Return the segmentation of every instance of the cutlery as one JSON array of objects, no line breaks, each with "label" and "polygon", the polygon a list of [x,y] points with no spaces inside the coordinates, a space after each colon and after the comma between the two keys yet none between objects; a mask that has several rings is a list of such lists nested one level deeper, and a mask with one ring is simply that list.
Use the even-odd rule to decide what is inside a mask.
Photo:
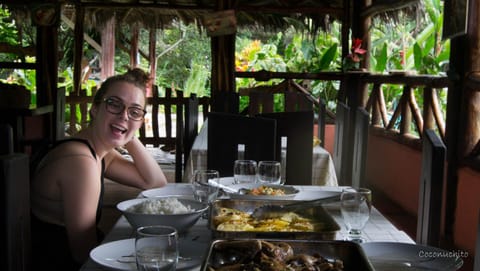
[{"label": "cutlery", "polygon": [[277,205],[269,204],[258,207],[252,212],[251,216],[256,219],[261,219],[276,218],[281,216],[287,212],[292,212],[304,209],[305,207],[314,206],[321,204],[336,202],[340,200],[340,194],[332,196],[317,199],[304,201],[300,201],[288,204],[282,205]]}]

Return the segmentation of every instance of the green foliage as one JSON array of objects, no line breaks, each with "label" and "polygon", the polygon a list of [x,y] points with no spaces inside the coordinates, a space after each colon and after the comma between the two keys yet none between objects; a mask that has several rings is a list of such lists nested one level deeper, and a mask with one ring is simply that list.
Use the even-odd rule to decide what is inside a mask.
[{"label": "green foliage", "polygon": [[5,43],[12,45],[18,45],[19,43],[17,39],[18,37],[18,33],[14,20],[10,17],[11,15],[9,10],[5,8],[0,5],[0,18],[2,22],[1,24],[0,22],[0,42]]}]

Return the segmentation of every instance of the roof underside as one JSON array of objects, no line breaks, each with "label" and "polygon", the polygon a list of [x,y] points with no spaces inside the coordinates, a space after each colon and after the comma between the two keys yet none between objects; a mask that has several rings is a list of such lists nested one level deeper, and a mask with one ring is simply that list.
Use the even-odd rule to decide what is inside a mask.
[{"label": "roof underside", "polygon": [[[84,23],[87,28],[100,28],[114,16],[119,25],[129,25],[138,24],[147,28],[164,28],[170,26],[172,22],[179,21],[189,24],[195,24],[201,27],[205,27],[205,19],[217,15],[216,11],[229,9],[234,11],[237,27],[256,28],[266,30],[274,30],[285,29],[295,23],[303,23],[297,27],[303,27],[311,31],[315,31],[319,28],[324,29],[334,20],[342,21],[344,16],[344,0],[243,0],[229,1],[207,0],[113,0],[109,1],[103,0],[59,0],[65,14],[75,15],[76,6],[81,6],[85,8],[85,18]],[[394,18],[398,10],[402,9],[412,14],[420,8],[422,0],[372,0],[372,5],[366,8],[362,13],[369,16],[381,16],[385,18]],[[16,7],[22,7],[27,10],[31,9],[32,3],[45,4],[45,1],[0,1],[6,3],[10,2]],[[218,7],[216,2],[220,2],[225,6]]]}]

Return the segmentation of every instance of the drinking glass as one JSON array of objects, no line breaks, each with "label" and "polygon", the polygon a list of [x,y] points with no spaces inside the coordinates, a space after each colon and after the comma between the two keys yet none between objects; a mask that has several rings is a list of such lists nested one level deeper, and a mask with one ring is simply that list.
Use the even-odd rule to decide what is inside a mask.
[{"label": "drinking glass", "polygon": [[178,234],[175,228],[167,226],[154,225],[156,226],[149,226],[141,227],[136,230],[135,247],[135,256],[138,271],[175,271],[178,260]]},{"label": "drinking glass", "polygon": [[258,166],[257,179],[259,183],[270,184],[282,184],[281,175],[281,166],[280,162],[276,161],[259,161]]},{"label": "drinking glass", "polygon": [[234,183],[236,184],[251,183],[255,183],[256,181],[257,164],[256,161],[252,160],[235,160],[234,165]]},{"label": "drinking glass", "polygon": [[[206,203],[210,206],[211,203],[216,199],[219,192],[219,172],[216,170],[197,170],[194,174],[192,182],[193,191],[195,200],[201,202]],[[207,218],[207,212],[202,215],[203,218]]]},{"label": "drinking glass", "polygon": [[371,196],[371,191],[366,188],[360,188],[356,189],[352,188],[348,188],[343,190],[341,194],[341,211],[344,222],[348,232],[347,240],[363,243],[364,239],[362,237],[362,231],[364,227],[370,216],[372,203]]}]

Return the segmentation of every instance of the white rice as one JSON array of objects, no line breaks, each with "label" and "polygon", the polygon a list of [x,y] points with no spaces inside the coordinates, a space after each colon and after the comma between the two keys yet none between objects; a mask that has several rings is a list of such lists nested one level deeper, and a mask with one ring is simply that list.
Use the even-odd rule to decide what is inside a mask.
[{"label": "white rice", "polygon": [[180,214],[189,213],[195,211],[189,205],[185,205],[176,198],[167,198],[163,199],[153,199],[147,200],[135,205],[128,208],[127,211],[138,213],[147,214]]}]

